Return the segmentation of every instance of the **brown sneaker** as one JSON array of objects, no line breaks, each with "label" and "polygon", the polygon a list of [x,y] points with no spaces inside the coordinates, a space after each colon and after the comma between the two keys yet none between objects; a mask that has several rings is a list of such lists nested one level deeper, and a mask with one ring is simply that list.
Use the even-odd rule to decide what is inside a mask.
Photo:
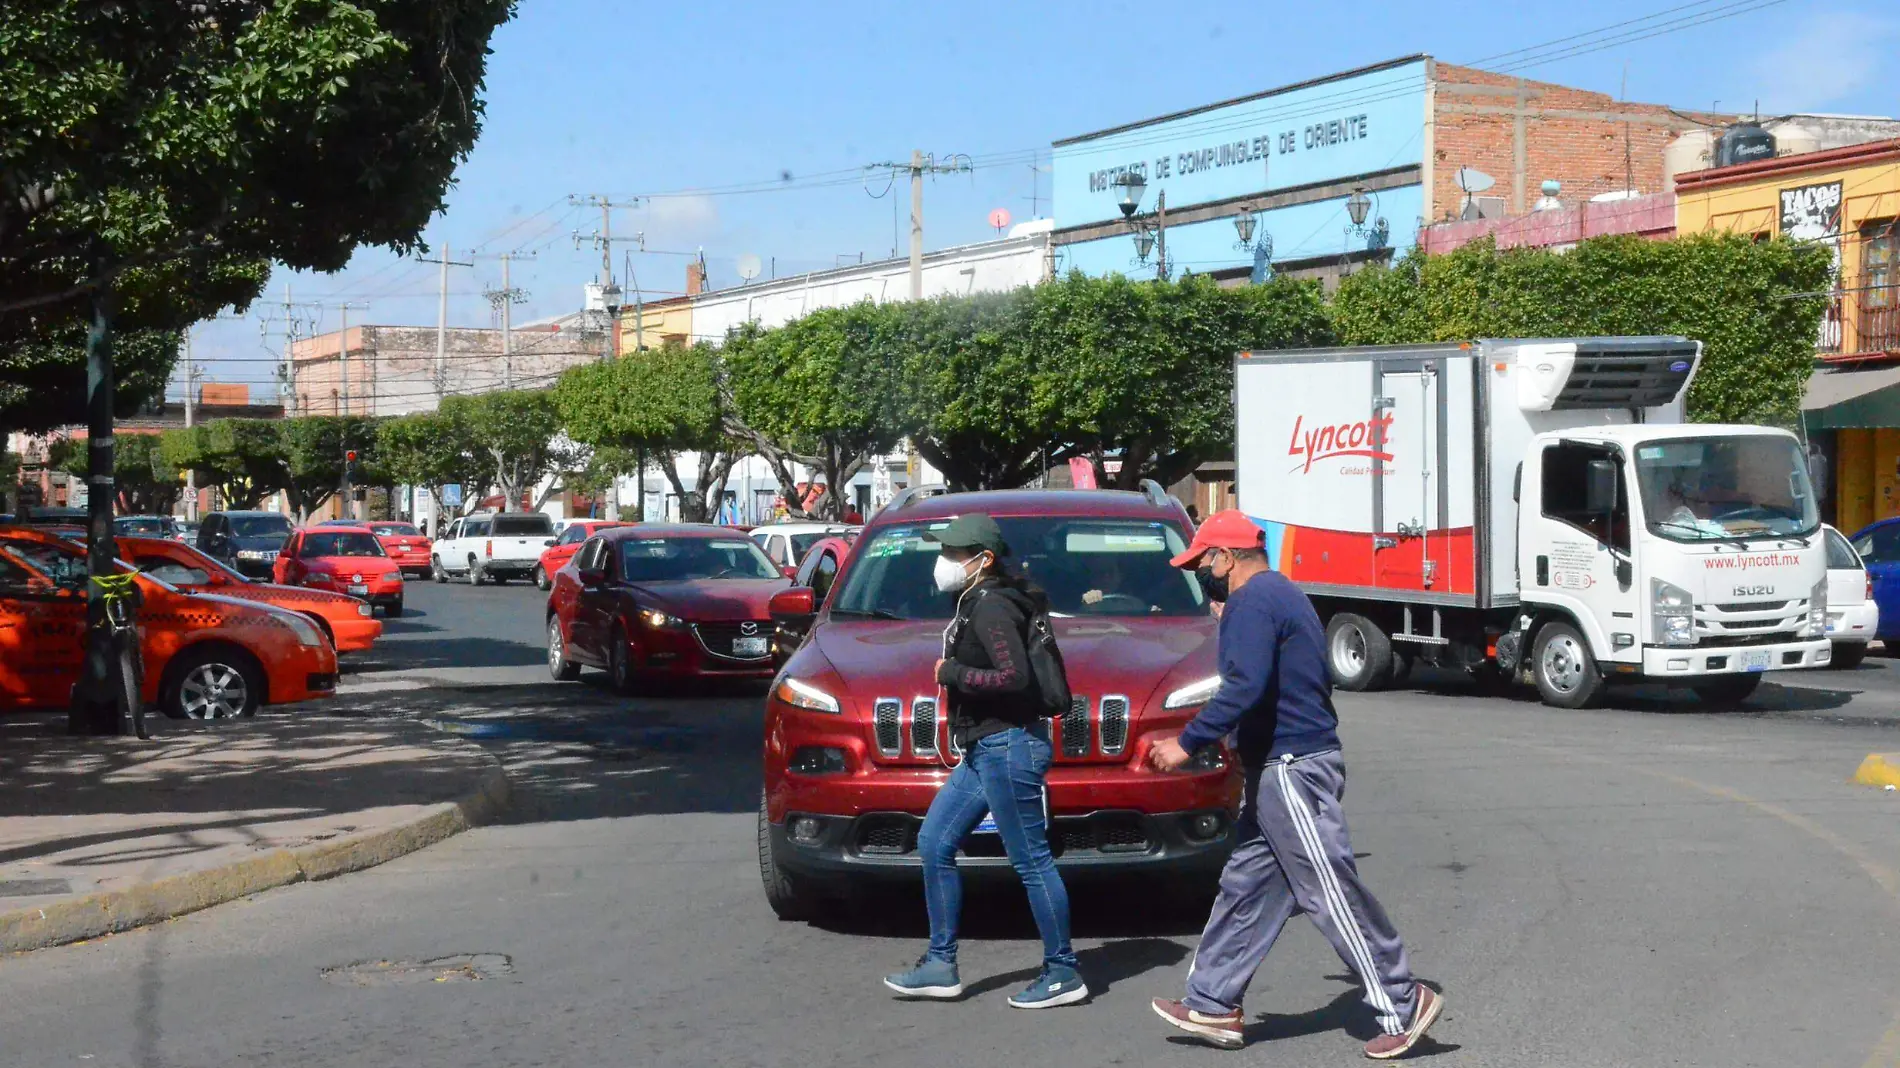
[{"label": "brown sneaker", "polygon": [[1244,1046],[1243,1013],[1238,1009],[1226,1015],[1209,1015],[1194,1010],[1177,1000],[1155,998],[1150,1004],[1158,1015],[1171,1024],[1195,1037],[1220,1048],[1237,1049]]},{"label": "brown sneaker", "polygon": [[1374,1059],[1391,1059],[1399,1057],[1410,1051],[1425,1034],[1441,1013],[1443,1006],[1442,997],[1422,984],[1418,984],[1413,1022],[1404,1032],[1394,1035],[1380,1034],[1365,1046],[1365,1056]]}]

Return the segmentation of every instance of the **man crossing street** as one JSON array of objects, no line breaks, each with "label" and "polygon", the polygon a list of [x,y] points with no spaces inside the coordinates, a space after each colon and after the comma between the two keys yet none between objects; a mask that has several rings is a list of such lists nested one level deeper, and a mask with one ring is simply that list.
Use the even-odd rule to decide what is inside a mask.
[{"label": "man crossing street", "polygon": [[1183,1000],[1153,999],[1152,1008],[1173,1026],[1219,1047],[1237,1048],[1245,1044],[1242,1000],[1248,985],[1294,911],[1310,917],[1360,982],[1382,1032],[1364,1047],[1367,1057],[1390,1060],[1411,1050],[1440,1015],[1444,999],[1414,979],[1399,935],[1375,898],[1360,881],[1341,804],[1345,780],[1321,622],[1306,595],[1267,564],[1261,529],[1238,510],[1225,510],[1209,518],[1173,565],[1194,571],[1211,599],[1222,607],[1219,635],[1220,689],[1176,740],[1162,741],[1150,751],[1150,763],[1165,772],[1187,763],[1192,753],[1233,733],[1246,778],[1238,842],[1221,876],[1219,893],[1190,969]]}]

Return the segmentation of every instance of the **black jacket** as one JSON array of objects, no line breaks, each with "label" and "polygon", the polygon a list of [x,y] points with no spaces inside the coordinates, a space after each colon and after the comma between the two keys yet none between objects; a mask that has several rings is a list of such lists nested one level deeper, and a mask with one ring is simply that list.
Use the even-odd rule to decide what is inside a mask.
[{"label": "black jacket", "polygon": [[1002,585],[993,579],[985,579],[959,597],[959,612],[948,629],[949,652],[938,672],[937,681],[945,687],[952,731],[959,747],[966,748],[980,738],[1012,728],[1033,726],[1042,716],[1041,705],[1025,649],[1027,623],[1039,605],[1030,593]]}]

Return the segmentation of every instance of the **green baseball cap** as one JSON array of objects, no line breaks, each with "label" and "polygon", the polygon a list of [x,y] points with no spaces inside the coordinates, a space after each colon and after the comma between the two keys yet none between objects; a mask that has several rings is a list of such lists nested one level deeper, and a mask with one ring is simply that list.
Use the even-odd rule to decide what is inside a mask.
[{"label": "green baseball cap", "polygon": [[940,530],[927,531],[924,536],[945,546],[986,550],[1001,558],[1011,553],[999,527],[989,515],[982,513],[968,513],[954,518],[948,526]]}]

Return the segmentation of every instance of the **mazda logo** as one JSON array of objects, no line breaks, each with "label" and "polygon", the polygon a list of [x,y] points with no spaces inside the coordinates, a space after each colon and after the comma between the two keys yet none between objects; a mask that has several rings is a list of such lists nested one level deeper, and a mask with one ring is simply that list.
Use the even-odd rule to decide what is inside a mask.
[{"label": "mazda logo", "polygon": [[759,625],[756,622],[748,621],[740,625],[740,632],[744,635],[756,635],[759,629]]}]

